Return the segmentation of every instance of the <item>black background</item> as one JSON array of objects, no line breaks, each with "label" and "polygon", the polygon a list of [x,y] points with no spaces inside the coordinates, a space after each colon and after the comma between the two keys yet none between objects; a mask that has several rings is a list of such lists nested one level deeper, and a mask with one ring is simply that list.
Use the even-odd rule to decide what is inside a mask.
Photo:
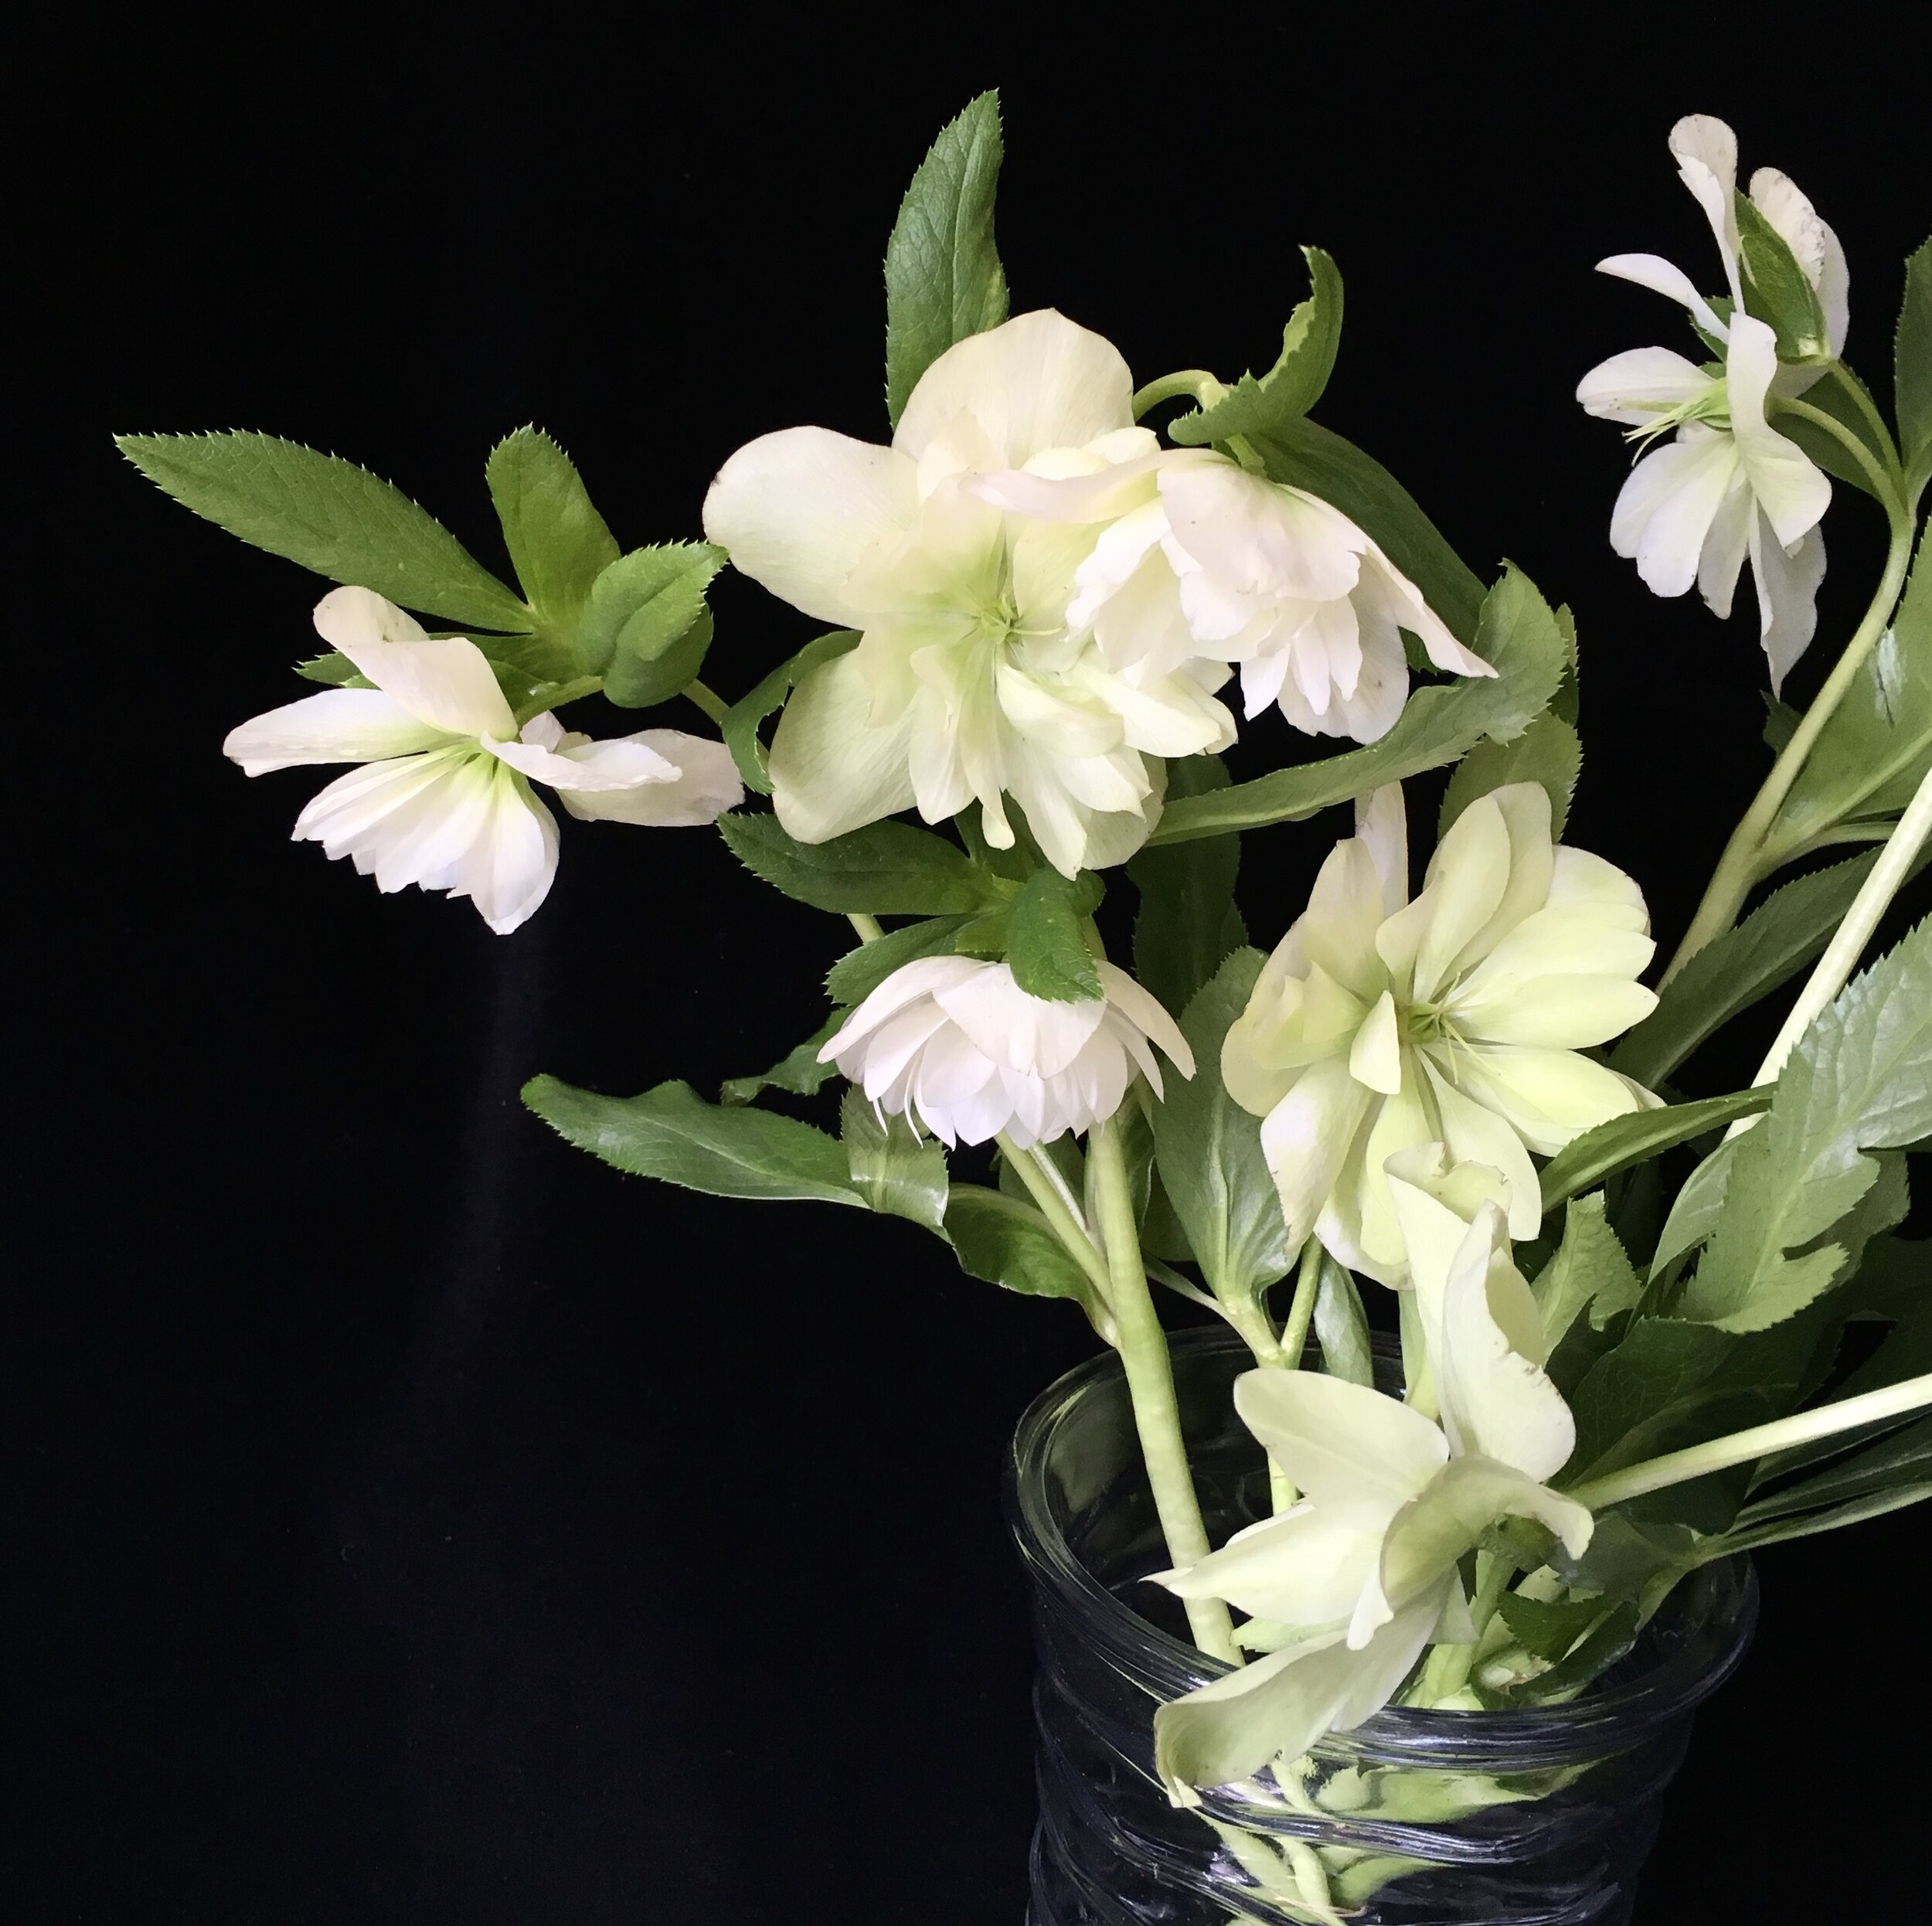
[{"label": "black background", "polygon": [[[532,924],[495,939],[467,904],[375,888],[287,835],[312,774],[246,781],[218,753],[233,723],[293,696],[318,582],[189,518],[117,460],[110,430],[257,427],[344,453],[393,478],[501,567],[480,466],[495,438],[533,417],[564,441],[624,544],[691,535],[710,473],[743,440],[798,420],[883,436],[880,255],[902,186],[938,124],[982,86],[1005,86],[1009,149],[998,232],[1018,308],[1052,304],[1117,340],[1137,372],[1265,362],[1315,240],[1347,277],[1346,338],[1322,418],[1389,461],[1479,571],[1509,554],[1580,617],[1587,761],[1570,836],[1633,871],[1672,941],[1763,764],[1755,624],[1651,598],[1605,539],[1624,455],[1570,396],[1597,359],[1680,331],[1664,303],[1589,272],[1607,252],[1653,248],[1713,280],[1709,237],[1663,147],[1679,113],[1731,117],[1747,159],[1788,168],[1838,227],[1852,261],[1852,361],[1884,394],[1903,257],[1927,219],[1908,59],[1835,9],[1812,47],[1757,46],[1723,13],[1574,19],[1526,43],[1502,14],[1464,16],[1461,49],[1372,9],[1328,34],[1196,8],[1149,32],[925,15],[897,54],[836,18],[777,30],[717,9],[621,38],[608,20],[505,31],[347,23],[108,39],[94,22],[28,57],[12,199],[35,350],[14,369],[19,481],[8,843],[21,895],[13,1169],[35,1247],[9,1291],[25,1491],[12,1525],[13,1918],[97,1922],[1016,1921],[1031,1807],[1026,1604],[996,1512],[1001,1450],[1019,1409],[1093,1342],[1074,1312],[971,1282],[912,1227],[809,1206],[735,1206],[623,1179],[565,1149],[518,1108],[517,1085],[539,1069],[617,1092],[757,1069],[811,1029],[843,927],[760,890],[709,834],[566,824],[559,883]],[[1765,1556],[1764,1629],[1743,1675],[1704,1713],[1638,1912],[1645,1922],[1912,1916],[1919,1764],[1891,1735],[1922,1711],[1920,1516]],[[733,696],[812,631],[743,582],[725,584],[708,679]],[[1243,893],[1258,937],[1280,935],[1339,821],[1253,839]],[[1841,489],[1822,632],[1844,634],[1876,568],[1877,514]],[[1754,1034],[1692,1067],[1692,1090],[1730,1088],[1763,1043]]]}]

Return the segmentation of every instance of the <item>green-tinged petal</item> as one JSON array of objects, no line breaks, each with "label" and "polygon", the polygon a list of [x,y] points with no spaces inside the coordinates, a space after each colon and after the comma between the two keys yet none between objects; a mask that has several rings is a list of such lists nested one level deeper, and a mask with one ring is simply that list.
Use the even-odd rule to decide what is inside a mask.
[{"label": "green-tinged petal", "polygon": [[409,713],[431,727],[454,736],[510,737],[516,734],[515,720],[488,662],[474,643],[463,638],[429,638],[408,614],[368,589],[346,587],[332,590],[316,607],[313,621],[318,634],[355,665],[358,671]]},{"label": "green-tinged petal", "polygon": [[1263,1370],[1246,1372],[1235,1381],[1234,1400],[1237,1414],[1289,1479],[1327,1516],[1377,1527],[1424,1489],[1447,1458],[1448,1443],[1439,1427],[1396,1398],[1343,1380],[1313,1372]]},{"label": "green-tinged petal", "polygon": [[1402,1085],[1402,1052],[1399,1019],[1392,995],[1385,990],[1358,1029],[1351,1047],[1349,1061],[1351,1075],[1366,1087],[1386,1095],[1394,1095]]},{"label": "green-tinged petal", "polygon": [[1576,1444],[1575,1424],[1564,1399],[1541,1367],[1545,1347],[1541,1319],[1532,1293],[1512,1261],[1499,1210],[1492,1203],[1482,1207],[1457,1254],[1438,1310],[1440,1322],[1430,1341],[1443,1422],[1458,1452],[1495,1460],[1539,1481],[1553,1475],[1568,1459]]},{"label": "green-tinged petal", "polygon": [[1489,919],[1469,940],[1448,967],[1448,975],[1457,977],[1485,956],[1546,903],[1553,869],[1550,794],[1540,782],[1510,784],[1492,791],[1489,798],[1501,817],[1509,846],[1508,876],[1500,901]]},{"label": "green-tinged petal", "polygon": [[1508,1204],[1508,1188],[1501,1172],[1492,1166],[1470,1162],[1451,1162],[1445,1145],[1436,1141],[1413,1145],[1386,1159],[1385,1174],[1408,1258],[1410,1285],[1415,1290],[1427,1329],[1437,1326],[1451,1269],[1476,1216],[1485,1203]]},{"label": "green-tinged petal", "polygon": [[1119,351],[1104,339],[1049,308],[1018,315],[997,328],[968,336],[950,348],[929,366],[909,397],[894,437],[893,448],[917,461],[961,413],[970,417],[982,432],[1000,468],[1019,469],[1046,449],[1083,447],[1113,431],[1132,427],[1132,376]]},{"label": "green-tinged petal", "polygon": [[1423,1492],[1398,1515],[1385,1536],[1379,1585],[1366,1591],[1349,1636],[1356,1643],[1374,1635],[1392,1610],[1399,1614],[1418,1597],[1439,1600],[1440,1587],[1464,1554],[1478,1546],[1495,1525],[1515,1516],[1540,1522],[1560,1539],[1573,1557],[1580,1557],[1588,1545],[1594,1524],[1590,1512],[1509,1465],[1472,1455],[1453,1459]]},{"label": "green-tinged petal", "polygon": [[251,776],[291,767],[340,762],[366,763],[405,756],[451,741],[447,733],[422,721],[379,690],[338,689],[321,692],[259,715],[229,733],[223,751]]},{"label": "green-tinged petal", "polygon": [[1640,886],[1627,873],[1601,857],[1566,844],[1555,848],[1549,897],[1549,907],[1590,905],[1618,910],[1628,920],[1624,927],[1646,934],[1650,928],[1648,911]]},{"label": "green-tinged petal", "polygon": [[1416,1051],[1404,1051],[1403,1086],[1397,1094],[1381,1101],[1332,1200],[1331,1208],[1318,1222],[1317,1234],[1338,1261],[1394,1288],[1406,1283],[1406,1257],[1386,1177],[1388,1159],[1410,1147],[1440,1138],[1441,1128],[1431,1086]]},{"label": "green-tinged petal", "polygon": [[1304,1505],[1239,1532],[1220,1550],[1179,1570],[1154,1575],[1155,1580],[1183,1599],[1223,1599],[1251,1616],[1303,1628],[1337,1626],[1347,1619],[1380,1553],[1380,1524],[1372,1516],[1366,1523],[1360,1507]]},{"label": "green-tinged petal", "polygon": [[1359,838],[1338,842],[1322,864],[1305,911],[1298,926],[1304,954],[1367,1005],[1373,1002],[1386,987],[1387,976],[1375,946],[1376,931],[1385,918],[1383,880],[1369,845]]},{"label": "green-tinged petal", "polygon": [[900,454],[821,428],[799,427],[761,437],[736,451],[720,470],[705,499],[702,519],[707,539],[729,550],[733,566],[794,607],[842,628],[865,625],[845,593],[848,577],[873,546],[903,533],[917,512],[916,479],[913,464]]},{"label": "green-tinged petal", "polygon": [[1462,1091],[1444,1070],[1454,1067],[1455,1055],[1424,1055],[1423,1060],[1440,1119],[1440,1135],[1452,1160],[1488,1165],[1500,1172],[1508,1189],[1510,1233],[1519,1241],[1534,1237],[1539,1229],[1542,1213],[1539,1180],[1522,1139],[1505,1120]]},{"label": "green-tinged petal", "polygon": [[1472,1100],[1504,1119],[1534,1153],[1551,1156],[1585,1131],[1656,1101],[1631,1080],[1573,1051],[1509,1046],[1470,1046],[1457,1052],[1455,1067],[1459,1086]]},{"label": "green-tinged petal", "polygon": [[1458,992],[1451,1008],[1451,1019],[1461,1033],[1471,1040],[1577,1050],[1606,1043],[1647,1017],[1658,1006],[1656,992],[1623,976],[1579,972],[1548,976],[1467,1000]]},{"label": "green-tinged petal", "polygon": [[1362,1649],[1352,1651],[1336,1638],[1304,1642],[1260,1659],[1156,1711],[1156,1768],[1176,1805],[1199,1804],[1195,1788],[1248,1779],[1277,1757],[1298,1758],[1326,1734],[1351,1730],[1387,1703],[1410,1671],[1428,1638],[1440,1607],[1430,1598],[1400,1616]]},{"label": "green-tinged petal", "polygon": [[1427,920],[1415,951],[1413,994],[1416,1001],[1430,1001],[1440,992],[1457,959],[1501,907],[1510,877],[1512,839],[1502,810],[1493,795],[1479,798],[1464,810],[1444,838],[1429,866],[1426,888],[1414,908],[1428,905]]},{"label": "green-tinged petal", "polygon": [[1521,921],[1458,982],[1453,997],[1456,1008],[1492,1002],[1505,1002],[1522,985],[1545,977],[1590,974],[1623,975],[1634,979],[1647,968],[1655,949],[1652,938],[1631,925],[1628,911],[1619,904],[1563,903],[1542,908]]},{"label": "green-tinged petal", "polygon": [[1291,1247],[1305,1239],[1340,1177],[1361,1124],[1374,1097],[1350,1075],[1345,1061],[1336,1057],[1311,1063],[1263,1121],[1260,1134],[1264,1154],[1281,1197]]},{"label": "green-tinged petal", "polygon": [[914,799],[909,768],[909,730],[905,717],[881,725],[872,721],[872,698],[855,652],[818,665],[801,679],[785,707],[773,742],[769,768],[777,813],[787,832],[801,842],[819,843],[910,806]]},{"label": "green-tinged petal", "polygon": [[1733,436],[1753,493],[1784,548],[1790,550],[1821,519],[1831,502],[1830,480],[1794,444],[1770,427],[1764,413],[1765,398],[1777,369],[1776,336],[1768,324],[1750,316],[1739,316],[1733,323],[1726,357],[1726,382]]}]

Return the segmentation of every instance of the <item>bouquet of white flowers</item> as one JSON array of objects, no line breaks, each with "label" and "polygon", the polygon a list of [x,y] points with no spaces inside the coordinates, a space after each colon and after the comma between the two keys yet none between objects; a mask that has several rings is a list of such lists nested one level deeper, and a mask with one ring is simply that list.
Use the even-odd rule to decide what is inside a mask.
[{"label": "bouquet of white flowers", "polygon": [[[1932,931],[1867,955],[1932,832],[1932,570],[1911,563],[1932,453],[1932,242],[1909,262],[1889,420],[1846,362],[1847,267],[1833,232],[1785,175],[1763,168],[1740,192],[1732,131],[1706,116],[1679,121],[1669,147],[1716,243],[1702,276],[1646,254],[1600,264],[1679,306],[1692,352],[1639,347],[1584,375],[1577,399],[1638,445],[1611,529],[1650,587],[1730,614],[1748,561],[1770,687],[1770,768],[1662,970],[1639,883],[1562,837],[1580,764],[1577,628],[1514,567],[1485,589],[1384,467],[1312,418],[1337,360],[1342,281],[1318,248],[1272,366],[1231,383],[1191,369],[1138,385],[1113,344],[1049,308],[1012,315],[993,233],[1002,132],[990,94],[944,129],[908,190],[886,254],[887,442],[784,427],[730,454],[702,505],[703,538],[621,550],[557,444],[528,427],[497,446],[485,471],[519,586],[500,581],[403,494],[349,462],[260,434],[125,437],[128,458],[190,509],[338,584],[317,605],[311,694],[234,729],[226,750],[247,772],[345,764],[294,825],[378,883],[467,895],[495,931],[520,927],[552,886],[560,838],[539,787],[583,820],[719,829],[732,856],[779,892],[852,924],[819,1029],[710,1101],[680,1081],[618,1099],[536,1077],[524,1101],[556,1131],[621,1169],[727,1196],[883,1210],[924,1225],[975,1278],[1077,1304],[1119,1360],[1165,1553],[1150,1577],[1183,1606],[1205,1681],[1149,1711],[1151,1775],[1270,1918],[1364,1917],[1405,1872],[1325,1832],[1309,1759],[1392,1705],[1475,1720],[1584,1700],[1631,1654],[1685,1580],[1716,1560],[1932,1496],[1932,1291],[1922,1243],[1904,1237],[1909,1155],[1932,1136]],[[1261,1499],[1240,1530],[1201,1502],[1156,1291],[1213,1312],[1253,1357],[1233,1384]],[[1834,485],[1866,496],[1890,538],[1869,607],[1801,713],[1779,694],[1813,634]],[[1347,807],[1353,819],[1273,954],[1250,948],[1236,898],[1244,832]],[[730,566],[828,630],[743,693],[714,694],[709,584]],[[1750,1087],[1700,1095],[1674,1080],[1721,1026],[1796,984],[1787,1016]],[[596,695],[621,708],[696,707],[716,733],[661,727],[593,739],[558,712]],[[1232,1786],[1285,1801],[1272,1884],[1222,1795]],[[1134,893],[1131,970],[1106,954],[1096,914],[1124,881]],[[1437,1819],[1529,1795],[1495,1776],[1437,1798]],[[1222,758],[1247,730],[1294,754],[1236,781]],[[1436,822],[1418,822],[1404,784],[1446,770]],[[795,1112],[842,1078],[836,1135]],[[1375,1325],[1399,1332],[1399,1371],[1376,1376]]]}]

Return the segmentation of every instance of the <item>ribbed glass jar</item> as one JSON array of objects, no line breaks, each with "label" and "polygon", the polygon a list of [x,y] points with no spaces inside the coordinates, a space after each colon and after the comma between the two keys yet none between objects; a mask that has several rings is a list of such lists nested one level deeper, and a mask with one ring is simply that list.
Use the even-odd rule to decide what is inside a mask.
[{"label": "ribbed glass jar", "polygon": [[[1193,1649],[1169,1596],[1141,1581],[1167,1564],[1117,1362],[1111,1354],[1073,1370],[1039,1397],[1018,1427],[1008,1482],[1009,1516],[1035,1594],[1040,1817],[1033,1849],[1031,1926],[1615,1926],[1630,1919],[1634,1881],[1654,1837],[1662,1792],[1682,1759],[1695,1710],[1738,1663],[1754,1624],[1757,1594],[1747,1560],[1712,1564],[1679,1587],[1631,1654],[1577,1702],[1508,1713],[1384,1710],[1352,1734],[1324,1741],[1285,1794],[1270,1777],[1209,1793],[1198,1810],[1173,1808],[1152,1773],[1152,1712],[1225,1669]],[[1252,1360],[1233,1336],[1213,1331],[1182,1333],[1173,1346],[1176,1386],[1199,1490],[1214,1543],[1265,1514],[1269,1499],[1262,1455],[1232,1410],[1232,1381]]]}]

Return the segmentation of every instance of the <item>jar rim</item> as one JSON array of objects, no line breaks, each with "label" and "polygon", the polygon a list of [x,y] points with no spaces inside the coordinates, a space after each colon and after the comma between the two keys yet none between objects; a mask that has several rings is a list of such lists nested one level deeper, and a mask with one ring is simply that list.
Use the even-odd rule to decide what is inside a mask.
[{"label": "jar rim", "polygon": [[[1504,1711],[1385,1708],[1349,1732],[1323,1739],[1316,1751],[1396,1760],[1425,1756],[1437,1764],[1490,1764],[1503,1754],[1515,1764],[1562,1763],[1638,1744],[1650,1730],[1683,1717],[1716,1690],[1740,1662],[1756,1625],[1759,1587],[1748,1556],[1735,1555],[1697,1567],[1675,1587],[1658,1615],[1675,1635],[1651,1648],[1650,1664],[1570,1702]],[[1032,1581],[1082,1620],[1083,1630],[1159,1700],[1173,1700],[1233,1669],[1179,1640],[1134,1611],[1084,1565],[1054,1519],[1046,1474],[1054,1436],[1080,1404],[1124,1375],[1116,1353],[1099,1353],[1061,1376],[1033,1400],[1017,1424],[1007,1460],[1003,1492],[1009,1529]],[[1246,1354],[1235,1334],[1201,1326],[1169,1334],[1177,1364],[1221,1353]]]}]

